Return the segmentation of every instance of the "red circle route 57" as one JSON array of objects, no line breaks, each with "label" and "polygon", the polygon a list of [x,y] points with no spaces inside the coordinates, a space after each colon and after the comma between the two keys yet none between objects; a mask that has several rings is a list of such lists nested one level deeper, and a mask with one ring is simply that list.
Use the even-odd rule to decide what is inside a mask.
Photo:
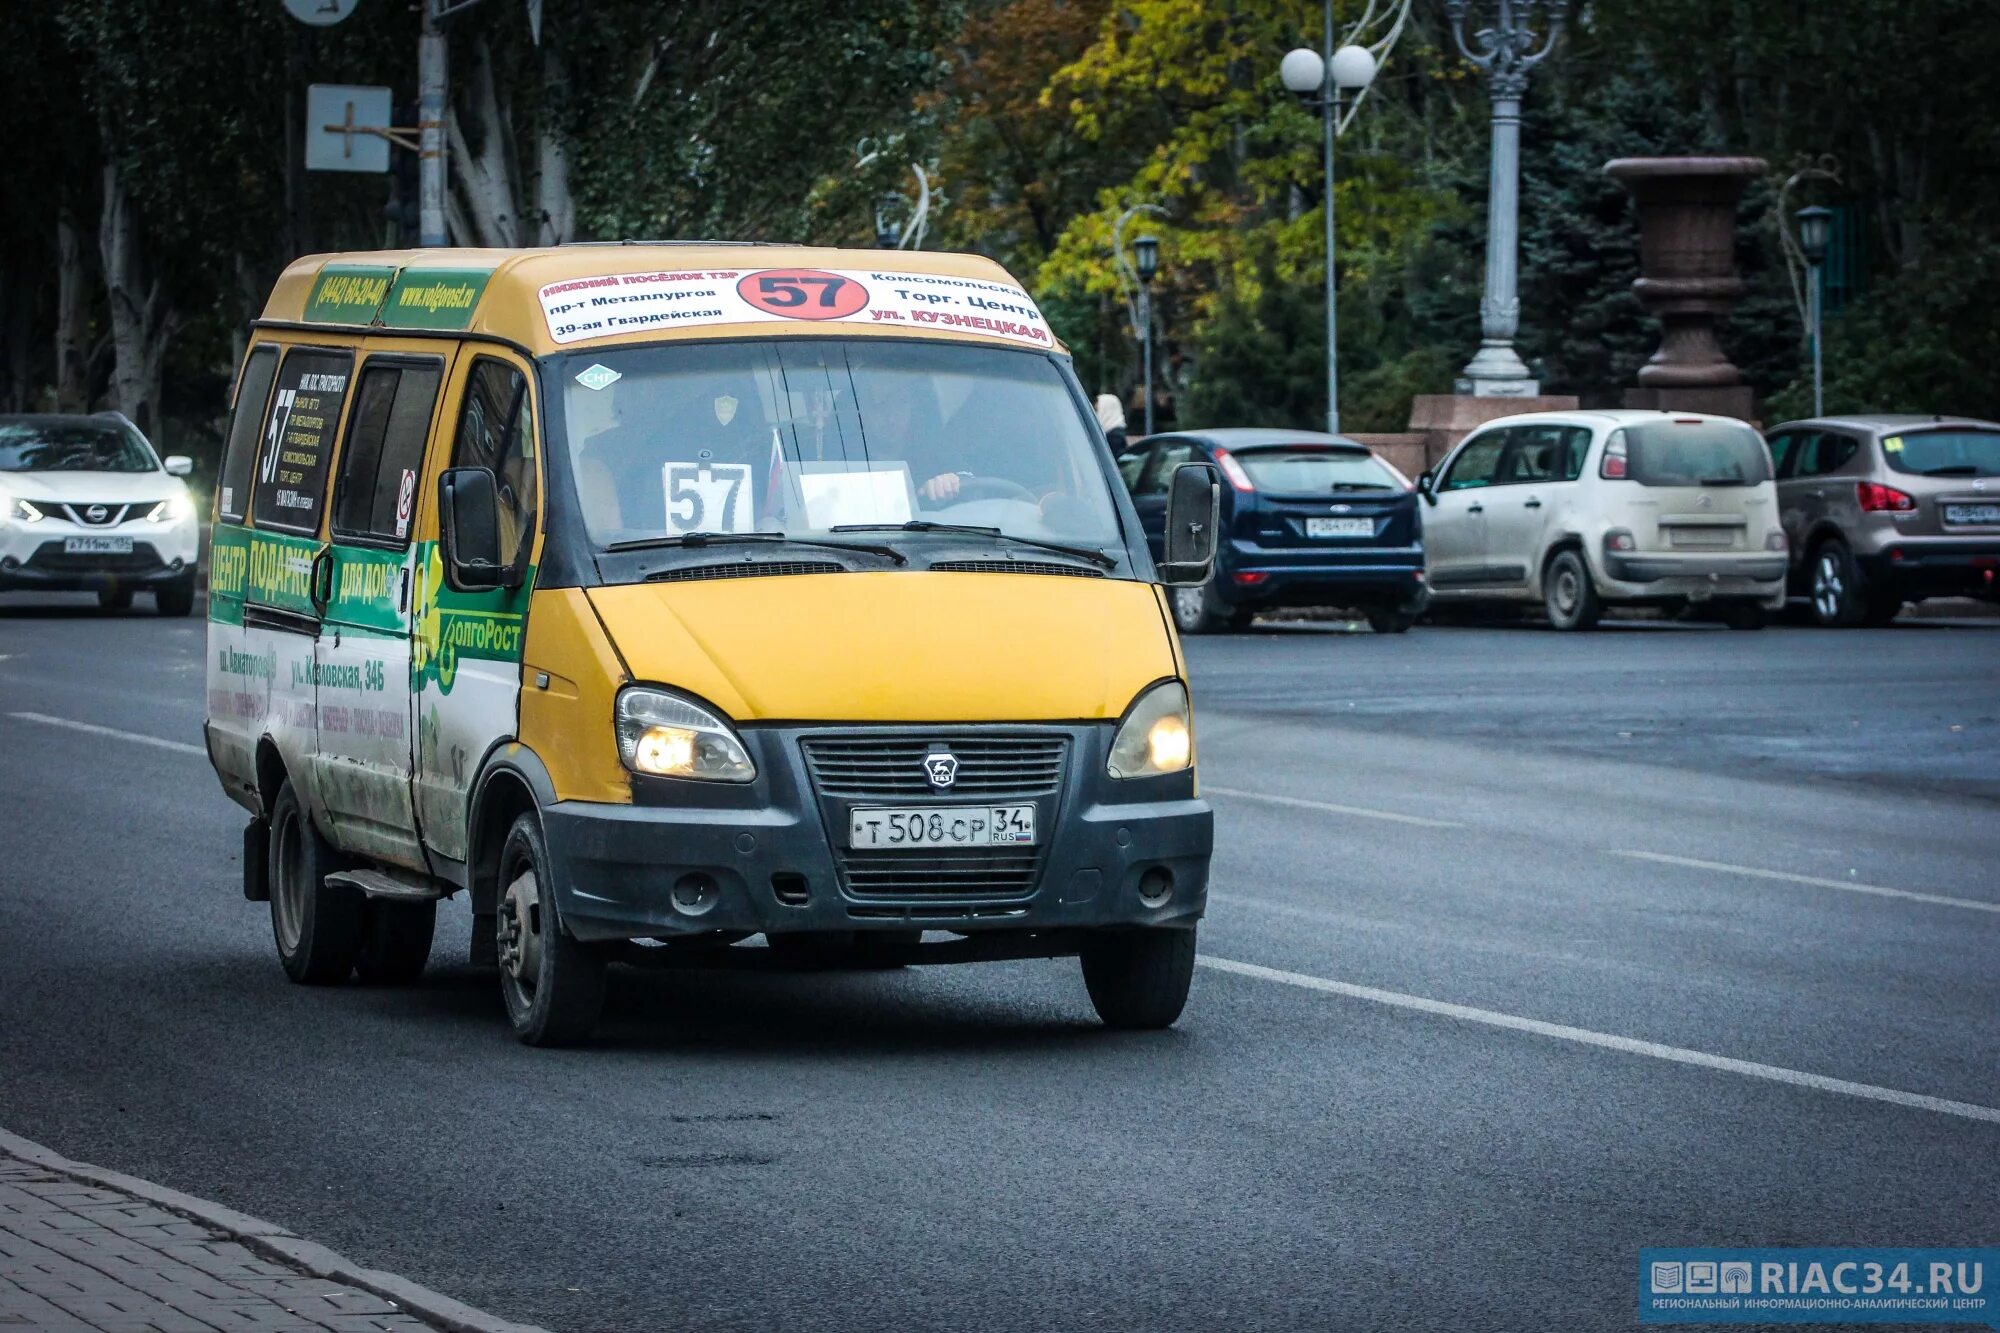
[{"label": "red circle route 57", "polygon": [[810,269],[778,269],[749,273],[738,282],[737,289],[742,299],[759,310],[786,318],[810,320],[838,319],[858,313],[868,305],[868,292],[859,281],[833,273]]}]

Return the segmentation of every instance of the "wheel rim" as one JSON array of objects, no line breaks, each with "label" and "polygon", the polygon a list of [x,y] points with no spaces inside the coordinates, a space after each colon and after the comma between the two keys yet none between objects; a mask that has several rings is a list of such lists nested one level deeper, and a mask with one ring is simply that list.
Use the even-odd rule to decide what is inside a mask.
[{"label": "wheel rim", "polygon": [[294,810],[280,821],[276,829],[272,861],[273,882],[270,886],[280,948],[288,955],[296,951],[300,943],[304,913],[304,888],[299,863],[301,856],[299,815]]},{"label": "wheel rim", "polygon": [[1839,563],[1831,551],[1821,555],[1815,567],[1813,590],[1813,602],[1816,610],[1823,619],[1831,620],[1838,617],[1844,592],[1844,583]]},{"label": "wheel rim", "polygon": [[1581,599],[1581,583],[1576,571],[1570,562],[1565,561],[1558,564],[1554,574],[1552,597],[1554,607],[1560,618],[1567,620],[1575,614]]},{"label": "wheel rim", "polygon": [[538,879],[532,865],[517,865],[515,877],[506,885],[497,919],[498,951],[503,983],[516,1004],[524,1011],[532,1006],[537,989],[542,954],[545,917],[539,899]]},{"label": "wheel rim", "polygon": [[1174,603],[1176,614],[1183,623],[1194,623],[1199,621],[1203,613],[1203,599],[1204,589],[1200,587],[1183,587],[1174,589]]}]

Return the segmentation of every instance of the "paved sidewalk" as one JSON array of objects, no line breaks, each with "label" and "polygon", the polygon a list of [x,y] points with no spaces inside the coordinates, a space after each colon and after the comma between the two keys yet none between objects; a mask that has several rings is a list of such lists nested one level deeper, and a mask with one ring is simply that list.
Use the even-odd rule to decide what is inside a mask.
[{"label": "paved sidewalk", "polygon": [[0,1333],[21,1329],[68,1333],[152,1330],[158,1333],[265,1333],[273,1331],[372,1333],[376,1330],[504,1330],[518,1328],[391,1275],[356,1269],[336,1255],[277,1228],[156,1186],[65,1161],[37,1145],[0,1133]]}]

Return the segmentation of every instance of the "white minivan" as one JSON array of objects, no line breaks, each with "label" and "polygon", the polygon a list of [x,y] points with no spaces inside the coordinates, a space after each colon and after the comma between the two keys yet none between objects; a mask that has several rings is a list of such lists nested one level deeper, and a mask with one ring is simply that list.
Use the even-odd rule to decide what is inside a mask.
[{"label": "white minivan", "polygon": [[1523,414],[1490,421],[1460,443],[1437,469],[1423,473],[1418,488],[1430,508],[1424,524],[1434,604],[1441,606],[1541,602],[1554,628],[1589,629],[1609,605],[1650,605],[1673,612],[1706,611],[1732,628],[1755,629],[1784,604],[1787,557],[1768,450],[1760,434],[1740,420],[1687,412],[1603,410]]}]

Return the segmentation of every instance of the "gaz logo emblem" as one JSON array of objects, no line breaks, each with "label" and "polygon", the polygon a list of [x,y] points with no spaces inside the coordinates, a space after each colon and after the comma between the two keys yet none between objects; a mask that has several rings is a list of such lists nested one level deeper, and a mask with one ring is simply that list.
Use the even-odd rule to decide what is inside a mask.
[{"label": "gaz logo emblem", "polygon": [[924,761],[924,770],[928,781],[934,789],[943,790],[948,789],[954,784],[959,765],[958,758],[947,750],[929,753]]}]

